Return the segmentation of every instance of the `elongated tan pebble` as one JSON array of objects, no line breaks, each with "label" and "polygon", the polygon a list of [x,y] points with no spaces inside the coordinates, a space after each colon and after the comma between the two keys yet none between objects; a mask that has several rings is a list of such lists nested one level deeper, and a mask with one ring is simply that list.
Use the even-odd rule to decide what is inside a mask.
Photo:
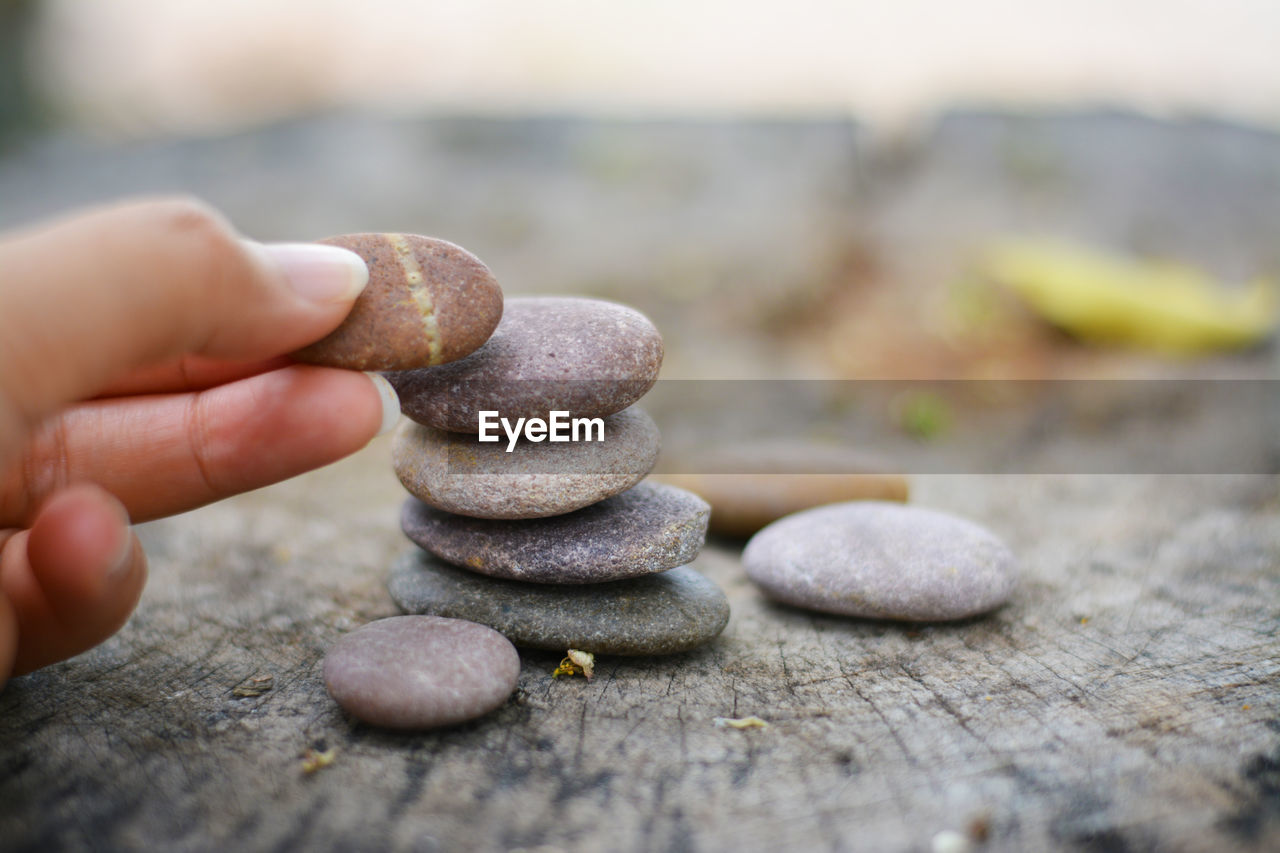
[{"label": "elongated tan pebble", "polygon": [[712,506],[710,530],[719,535],[733,537],[748,537],[767,525],[790,514],[821,505],[859,500],[906,502],[909,492],[908,481],[902,475],[879,473],[711,473],[707,474],[664,474],[658,480],[696,493]]},{"label": "elongated tan pebble", "polygon": [[331,237],[317,242],[349,249],[364,258],[369,270],[369,283],[342,324],[326,337],[292,354],[298,361],[357,370],[401,370],[444,364],[469,355],[489,339],[503,315],[503,292],[487,267],[472,254],[447,241],[417,235],[364,233]]}]

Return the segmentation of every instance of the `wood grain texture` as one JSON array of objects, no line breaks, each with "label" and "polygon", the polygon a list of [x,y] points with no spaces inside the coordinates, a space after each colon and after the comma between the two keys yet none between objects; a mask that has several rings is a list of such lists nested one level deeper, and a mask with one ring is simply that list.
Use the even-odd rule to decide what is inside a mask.
[{"label": "wood grain texture", "polygon": [[[393,735],[351,722],[326,696],[318,668],[325,648],[347,629],[394,611],[382,585],[387,563],[404,545],[395,523],[400,496],[381,440],[359,456],[319,473],[144,529],[155,570],[141,609],[122,634],[93,653],[14,682],[0,697],[0,834],[6,849],[166,846],[193,849],[512,849],[627,850],[926,849],[933,833],[983,819],[990,825],[989,850],[1267,849],[1280,838],[1280,570],[1280,485],[1274,477],[921,477],[914,482],[918,502],[967,514],[1005,534],[1025,565],[1025,581],[1011,604],[989,618],[948,626],[906,626],[819,616],[766,603],[743,576],[731,543],[713,544],[698,564],[728,591],[735,612],[725,635],[704,650],[668,658],[599,658],[595,680],[550,678],[559,655],[524,653],[519,691],[504,707],[478,722],[429,734]],[[307,748],[336,750],[335,763],[309,776],[300,769]],[[768,720],[769,728],[739,731],[714,725],[716,716]],[[236,697],[236,686],[269,673],[275,686],[260,696]]]},{"label": "wood grain texture", "polygon": [[[934,833],[986,816],[990,850],[1269,850],[1280,847],[1280,492],[1276,477],[913,477],[912,502],[969,516],[1005,537],[1024,564],[1024,582],[1009,606],[987,620],[916,629],[812,615],[767,604],[741,576],[733,544],[716,543],[700,563],[729,593],[735,613],[724,635],[706,650],[667,659],[599,658],[594,681],[550,679],[560,655],[525,655],[518,696],[487,719],[432,735],[391,735],[350,723],[324,694],[318,662],[343,632],[394,611],[381,579],[403,544],[397,516],[401,499],[385,439],[343,465],[144,529],[154,571],[139,612],[119,636],[92,654],[13,682],[0,696],[0,850],[139,848],[213,849],[926,850]],[[653,319],[668,343],[662,378],[811,376],[814,353],[779,344],[778,323],[791,323],[836,374],[943,375],[958,368],[954,346],[928,338],[931,297],[952,286],[977,242],[1010,229],[1067,234],[1144,254],[1183,258],[1234,281],[1274,267],[1280,208],[1274,180],[1280,135],[1213,121],[1169,121],[1111,112],[1027,116],[951,113],[920,137],[874,144],[852,121],[780,122],[314,118],[218,139],[20,146],[0,159],[0,225],[142,191],[182,189],[209,199],[258,240],[401,228],[447,235],[480,253],[515,293],[585,293],[631,303]],[[1133,356],[1072,349],[1074,367],[1109,365],[1100,375],[1161,375]],[[1276,364],[1274,348],[1240,362],[1177,365],[1179,375],[1217,376]],[[1045,350],[998,349],[999,364],[1036,374],[1047,367]],[[336,750],[331,766],[306,776],[303,753],[322,746]],[[716,716],[768,719],[769,729],[716,728]],[[1256,470],[1276,470],[1274,450]]]}]

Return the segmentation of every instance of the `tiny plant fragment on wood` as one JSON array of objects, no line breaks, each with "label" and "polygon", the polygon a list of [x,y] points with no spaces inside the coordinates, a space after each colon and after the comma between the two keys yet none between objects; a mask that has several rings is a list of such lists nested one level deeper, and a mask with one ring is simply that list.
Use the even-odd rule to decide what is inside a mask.
[{"label": "tiny plant fragment on wood", "polygon": [[770,724],[755,715],[742,718],[735,718],[717,717],[713,719],[714,726],[722,728],[729,728],[741,730],[759,728],[768,728]]},{"label": "tiny plant fragment on wood", "polygon": [[255,676],[233,688],[232,695],[238,698],[251,698],[260,696],[272,689],[274,681],[273,675],[267,675]]},{"label": "tiny plant fragment on wood", "polygon": [[591,680],[594,674],[594,657],[593,653],[573,649],[569,649],[566,657],[562,660],[552,674],[553,679],[563,676],[583,675],[586,679]]},{"label": "tiny plant fragment on wood", "polygon": [[332,764],[336,757],[336,750],[332,748],[321,751],[309,747],[303,755],[302,766],[303,773],[310,775]]}]

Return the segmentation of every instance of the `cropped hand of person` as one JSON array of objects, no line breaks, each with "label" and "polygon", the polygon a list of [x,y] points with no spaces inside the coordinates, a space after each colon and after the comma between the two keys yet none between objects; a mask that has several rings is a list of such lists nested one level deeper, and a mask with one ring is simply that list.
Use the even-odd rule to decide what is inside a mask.
[{"label": "cropped hand of person", "polygon": [[115,206],[0,238],[0,687],[9,678],[82,652],[114,633],[133,611],[145,582],[146,559],[129,523],[176,513],[296,475],[352,453],[393,423],[400,412],[386,380],[351,371],[294,364],[284,355],[327,334],[343,320],[369,277],[362,259],[345,249],[309,244],[261,245],[242,240],[216,212],[190,200],[158,200]]}]

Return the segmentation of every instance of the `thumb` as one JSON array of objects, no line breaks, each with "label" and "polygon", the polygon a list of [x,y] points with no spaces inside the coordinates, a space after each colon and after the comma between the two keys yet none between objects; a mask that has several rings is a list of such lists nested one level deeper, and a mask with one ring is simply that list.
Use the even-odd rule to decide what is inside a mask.
[{"label": "thumb", "polygon": [[0,241],[0,460],[6,456],[31,426],[67,403],[97,394],[113,379],[136,368],[192,354],[235,360],[261,359],[292,351],[325,335],[340,323],[367,282],[368,271],[358,255],[336,247],[307,244],[267,246],[243,241],[220,215],[197,201],[176,199],[134,203],[94,211]]}]

